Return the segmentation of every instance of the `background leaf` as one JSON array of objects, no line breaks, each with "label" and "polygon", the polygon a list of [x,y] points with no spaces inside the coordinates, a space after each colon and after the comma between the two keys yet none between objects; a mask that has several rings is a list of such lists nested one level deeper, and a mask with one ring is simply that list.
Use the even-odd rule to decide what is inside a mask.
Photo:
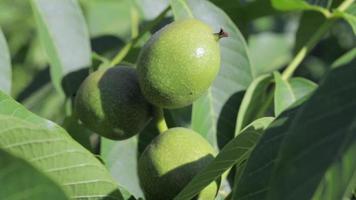
[{"label": "background leaf", "polygon": [[[236,116],[235,112],[241,99],[241,93],[249,84],[255,75],[255,70],[251,66],[248,55],[247,48],[245,41],[238,29],[227,15],[221,10],[210,2],[203,0],[191,0],[185,2],[181,0],[181,4],[171,4],[174,10],[184,10],[189,9],[194,17],[210,25],[214,31],[218,32],[221,27],[229,33],[229,37],[221,39],[220,43],[221,51],[221,69],[215,81],[204,96],[199,99],[193,104],[192,119],[192,129],[203,135],[213,146],[218,147],[218,137],[224,138],[222,140],[226,141],[231,138],[234,132],[235,124],[231,123]],[[223,112],[224,109],[229,110],[228,114]]]},{"label": "background leaf", "polygon": [[[284,66],[292,57],[292,48],[293,42],[289,34],[277,34],[270,32],[266,32],[264,33],[256,34],[249,37],[249,49],[251,60],[257,71],[257,75],[260,75],[271,72],[280,68]],[[273,51],[270,49],[273,48]]]},{"label": "background leaf", "polygon": [[0,199],[30,199],[43,200],[52,199],[55,195],[55,199],[62,200],[68,199],[67,195],[64,192],[54,181],[49,178],[44,174],[36,169],[24,160],[23,160],[12,155],[1,149],[0,150],[0,182],[3,183],[0,189]]},{"label": "background leaf", "polygon": [[265,128],[272,122],[273,118],[269,117],[267,118],[262,118],[255,121],[248,126],[236,137],[227,144],[225,146],[211,163],[194,177],[186,187],[176,196],[174,200],[181,200],[190,199],[197,195],[198,193],[213,181],[219,178],[225,172],[234,165],[239,165],[245,160],[246,160],[254,146],[257,142],[262,134]]},{"label": "background leaf", "polygon": [[139,156],[138,149],[138,139],[136,136],[129,139],[121,141],[114,141],[104,138],[101,139],[101,154],[104,161],[114,179],[121,182],[124,187],[132,194],[137,197],[143,197],[143,193],[140,187],[137,172],[137,160]]},{"label": "background leaf", "polygon": [[32,92],[30,96],[24,99],[22,99],[21,103],[28,109],[32,112],[33,112],[42,117],[58,123],[62,123],[64,118],[63,109],[65,105],[65,100],[64,96],[62,96],[56,91],[51,83],[47,83],[39,89],[33,92]]},{"label": "background leaf", "polygon": [[188,6],[186,2],[186,0],[169,0],[173,14],[175,20],[181,20],[187,18],[194,18],[194,16],[191,10]]},{"label": "background leaf", "polygon": [[74,141],[62,128],[51,122],[40,118],[31,113],[9,97],[0,92],[0,122],[0,147],[15,155],[27,160],[32,164],[40,169],[51,177],[62,186],[71,198],[93,198],[106,197],[114,199],[122,199],[121,193],[118,189],[116,184],[110,176],[106,168],[88,151],[83,147]]},{"label": "background leaf", "polygon": [[98,37],[108,35],[116,36],[126,41],[130,38],[131,34],[131,15],[132,1],[128,0],[123,0],[119,1],[113,0],[108,0],[104,1],[98,0],[91,0],[89,1],[81,1],[81,5],[83,5],[83,9],[87,20],[90,36],[95,38]]},{"label": "background leaf", "polygon": [[254,80],[247,89],[247,90],[244,96],[237,115],[236,127],[235,131],[235,135],[238,135],[243,128],[256,119],[264,116],[266,113],[271,102],[273,98],[270,94],[270,88],[272,81],[272,75],[262,75]]},{"label": "background leaf", "polygon": [[270,0],[272,1],[272,5],[277,9],[288,11],[286,10],[314,10],[324,12],[324,8],[329,8],[332,4],[332,0],[320,0],[316,1],[312,0]]},{"label": "background leaf", "polygon": [[298,28],[296,33],[295,40],[294,52],[298,52],[306,43],[310,38],[313,33],[319,28],[320,24],[324,23],[326,20],[325,15],[324,17],[321,13],[309,11],[304,11],[306,12],[303,12],[300,18]]},{"label": "background leaf", "polygon": [[9,52],[6,40],[1,29],[0,30],[0,90],[1,90],[9,95],[11,91],[11,83],[12,77],[11,68],[11,64]]},{"label": "background leaf", "polygon": [[56,89],[60,90],[61,92],[63,87],[65,93],[70,96],[75,92],[84,78],[86,77],[87,73],[80,73],[88,70],[86,68],[91,65],[91,53],[89,41],[89,36],[83,16],[79,6],[76,0],[54,0],[50,1],[44,0],[31,0],[33,10],[37,23],[41,41],[46,52],[51,66],[51,75],[53,83]]},{"label": "background leaf", "polygon": [[160,1],[154,0],[135,0],[135,1],[141,12],[143,16],[144,20],[152,20],[158,16],[163,10],[169,6],[169,0],[158,0]]},{"label": "background leaf", "polygon": [[282,79],[281,75],[277,72],[275,72],[274,75],[275,82],[274,103],[275,116],[277,116],[282,112],[285,110],[296,101],[304,97],[312,92],[317,86],[316,84],[306,79],[302,78],[293,78],[287,81]]}]

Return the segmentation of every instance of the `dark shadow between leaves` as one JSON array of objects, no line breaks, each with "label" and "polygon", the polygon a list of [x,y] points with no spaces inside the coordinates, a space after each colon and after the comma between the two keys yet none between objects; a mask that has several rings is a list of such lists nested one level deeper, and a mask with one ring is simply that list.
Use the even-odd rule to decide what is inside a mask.
[{"label": "dark shadow between leaves", "polygon": [[99,36],[91,39],[91,43],[92,51],[96,52],[97,54],[102,55],[112,51],[115,51],[122,48],[124,46],[125,42],[121,39],[118,37],[111,35],[102,35],[104,36]]},{"label": "dark shadow between leaves", "polygon": [[20,102],[31,96],[33,93],[37,91],[48,83],[50,82],[50,76],[49,67],[47,66],[46,68],[37,73],[28,86],[23,90],[21,92],[17,97],[16,100]]},{"label": "dark shadow between leaves", "polygon": [[174,128],[172,127],[184,127],[189,128],[191,124],[192,109],[192,105],[190,105],[185,107],[177,109],[164,109],[165,117],[166,120],[168,127]]},{"label": "dark shadow between leaves", "polygon": [[73,71],[65,75],[62,79],[61,84],[64,92],[67,97],[74,97],[80,85],[89,74],[89,67],[91,66],[85,66],[87,67],[83,67],[75,71]]},{"label": "dark shadow between leaves", "polygon": [[217,122],[217,140],[219,149],[222,149],[234,136],[236,122],[238,110],[245,92],[243,90],[232,95],[223,106]]},{"label": "dark shadow between leaves", "polygon": [[159,132],[157,128],[154,120],[151,120],[141,133],[139,133],[138,138],[138,142],[137,149],[138,153],[137,154],[137,158],[138,160],[140,156],[145,149],[151,142],[153,139],[159,135]]},{"label": "dark shadow between leaves", "polygon": [[116,199],[125,200],[135,200],[135,199],[133,196],[129,197],[131,198],[125,199],[124,196],[119,189],[117,189],[113,191],[109,194],[107,194],[104,198],[103,196],[103,200],[111,200]]}]

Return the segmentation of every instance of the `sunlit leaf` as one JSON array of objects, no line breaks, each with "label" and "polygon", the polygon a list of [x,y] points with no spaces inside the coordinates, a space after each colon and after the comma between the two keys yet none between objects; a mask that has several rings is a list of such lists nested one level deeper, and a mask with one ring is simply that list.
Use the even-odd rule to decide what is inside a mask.
[{"label": "sunlit leaf", "polygon": [[2,183],[0,189],[0,199],[27,199],[46,200],[51,199],[55,196],[56,199],[60,200],[64,200],[68,199],[67,195],[64,192],[55,182],[24,160],[16,157],[1,149],[0,150],[0,182]]},{"label": "sunlit leaf", "polygon": [[61,185],[71,198],[92,198],[107,197],[113,199],[123,199],[117,185],[111,177],[105,167],[87,150],[72,139],[62,128],[50,121],[41,118],[30,112],[25,108],[4,94],[0,92],[0,112],[1,116],[0,133],[0,147],[19,157],[23,158],[48,175]]}]

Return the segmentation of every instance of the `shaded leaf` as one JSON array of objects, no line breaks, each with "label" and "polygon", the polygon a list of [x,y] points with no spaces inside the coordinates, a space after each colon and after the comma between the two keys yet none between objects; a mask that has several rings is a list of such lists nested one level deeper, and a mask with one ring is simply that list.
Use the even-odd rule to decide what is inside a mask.
[{"label": "shaded leaf", "polygon": [[333,69],[310,98],[299,109],[293,108],[281,114],[273,124],[268,128],[252,153],[241,179],[236,188],[234,199],[267,199],[274,200],[283,199],[342,199],[350,196],[352,191],[355,187],[356,162],[353,158],[356,140],[356,116],[354,111],[356,107],[356,98],[355,94],[356,88],[356,68],[350,65]]},{"label": "shaded leaf", "polygon": [[248,158],[249,154],[259,139],[263,132],[266,127],[272,122],[273,118],[267,117],[269,118],[262,118],[255,121],[248,126],[236,137],[232,140],[225,146],[211,163],[194,177],[190,182],[173,200],[181,200],[190,199],[197,195],[199,192],[212,182],[220,177],[225,172],[234,165],[238,165]]},{"label": "shaded leaf", "polygon": [[343,12],[337,11],[336,10],[336,14],[344,18],[350,25],[351,26],[355,36],[356,34],[356,3],[353,3],[347,10]]},{"label": "shaded leaf", "polygon": [[[95,153],[100,151],[94,151],[97,150],[92,144],[91,139],[93,140],[94,133],[79,123],[78,117],[73,115],[71,116],[66,116],[63,121],[62,126],[74,140],[91,152]],[[95,137],[96,141],[98,140],[97,137]]]},{"label": "shaded leaf", "polygon": [[296,101],[304,97],[312,92],[318,86],[313,82],[303,78],[291,78],[293,79],[287,81],[282,79],[281,75],[277,72],[275,72],[274,75],[275,83],[274,100],[274,104],[275,116],[277,116],[282,112],[285,110]]},{"label": "shaded leaf", "polygon": [[[267,1],[256,0],[258,1],[245,1],[241,2],[237,1],[215,0],[212,0],[213,3],[224,10],[229,16],[238,26],[241,31],[241,22],[244,21],[244,23],[249,22],[256,19],[267,16],[274,15],[279,13],[279,11],[273,8],[271,4],[271,1],[265,0]],[[251,9],[255,10],[253,11],[255,12],[251,12]]]},{"label": "shaded leaf", "polygon": [[235,135],[238,135],[243,128],[256,119],[264,116],[272,100],[272,97],[269,90],[272,82],[272,75],[262,75],[254,80],[250,85],[247,90],[244,96],[240,107],[238,112],[236,124]]},{"label": "shaded leaf", "polygon": [[[350,65],[333,69],[321,84],[319,88],[303,106],[296,116],[285,138],[278,156],[277,163],[270,187],[269,198],[274,200],[283,199],[310,199],[317,191],[318,186],[324,178],[329,179],[327,171],[331,170],[331,173],[342,173],[337,182],[333,183],[336,187],[324,192],[329,194],[336,199],[341,199],[344,197],[348,197],[356,186],[355,181],[356,163],[350,151],[356,143],[356,115],[354,111],[356,108],[356,96],[354,91],[356,91],[356,69],[354,65]],[[334,166],[339,166],[335,170]],[[338,171],[344,169],[346,171]]]},{"label": "shaded leaf", "polygon": [[16,157],[1,149],[0,150],[0,182],[3,183],[0,188],[0,199],[30,199],[43,200],[52,199],[54,195],[58,200],[63,200],[68,199],[67,195],[64,192],[55,182],[24,160]]},{"label": "shaded leaf", "polygon": [[290,125],[292,121],[295,116],[298,106],[294,108],[288,110],[280,115],[277,119],[272,122],[263,135],[251,153],[249,158],[243,171],[241,175],[236,177],[233,192],[233,199],[244,200],[257,200],[266,199],[266,195],[268,190],[269,184],[269,180],[271,179],[276,160],[275,160],[280,149],[281,144],[286,133],[286,130]]},{"label": "shaded leaf", "polygon": [[10,56],[6,40],[1,29],[0,30],[0,90],[1,90],[7,94],[10,94],[11,90],[11,79],[12,81],[11,65]]},{"label": "shaded leaf", "polygon": [[[239,96],[240,92],[247,88],[255,75],[255,70],[251,66],[245,41],[238,29],[227,15],[220,9],[208,1],[202,0],[191,0],[187,1],[180,1],[180,3],[172,4],[173,10],[190,10],[194,17],[210,25],[214,31],[218,32],[221,27],[229,33],[229,37],[221,39],[220,43],[221,51],[221,69],[216,79],[205,95],[193,103],[192,120],[192,128],[196,131],[204,136],[213,146],[217,147],[217,135],[222,138],[228,138],[232,136],[235,128],[235,124],[231,122],[231,118],[221,114],[224,107],[229,107],[229,110],[233,112],[237,110],[239,100],[233,96]],[[219,128],[218,120],[223,124],[224,132]]]},{"label": "shaded leaf", "polygon": [[41,118],[31,113],[22,106],[7,96],[0,92],[0,112],[1,116],[0,133],[0,147],[15,155],[27,160],[36,167],[51,177],[62,186],[71,198],[100,198],[107,197],[113,199],[122,199],[121,193],[118,189],[116,184],[109,174],[106,168],[88,151],[76,142],[60,127],[52,122]]},{"label": "shaded leaf", "polygon": [[31,0],[33,10],[37,23],[40,39],[45,50],[51,66],[51,77],[54,85],[57,90],[62,91],[62,87],[67,95],[71,95],[75,92],[86,75],[81,73],[81,70],[88,71],[85,69],[91,65],[91,52],[89,40],[89,36],[83,16],[79,6],[76,0],[54,0],[50,1],[44,0]]}]

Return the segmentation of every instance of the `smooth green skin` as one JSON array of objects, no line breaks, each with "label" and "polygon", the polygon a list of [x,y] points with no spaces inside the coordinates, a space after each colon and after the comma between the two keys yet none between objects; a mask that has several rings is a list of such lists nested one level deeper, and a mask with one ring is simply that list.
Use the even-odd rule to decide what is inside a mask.
[{"label": "smooth green skin", "polygon": [[145,126],[151,118],[151,106],[145,99],[142,94],[138,84],[137,72],[134,68],[123,66],[116,67],[107,69],[99,70],[89,75],[80,86],[75,99],[75,109],[78,116],[85,126],[100,135],[110,139],[119,140],[126,139],[140,132]]},{"label": "smooth green skin", "polygon": [[[184,128],[172,128],[157,136],[141,155],[138,164],[138,170],[141,187],[143,188],[147,200],[169,200],[174,198],[189,182],[194,176],[211,162],[214,158],[215,152],[211,145],[202,137],[192,130]],[[202,191],[197,198],[203,200],[214,200],[219,187],[219,182],[213,182]]]},{"label": "smooth green skin", "polygon": [[186,106],[190,104],[202,95],[210,86],[214,80],[220,68],[220,53],[218,37],[209,26],[200,21],[193,19],[187,19],[180,21],[174,22],[166,26],[154,34],[142,49],[137,64],[140,85],[144,95],[151,103],[159,107],[168,108],[177,108]]}]

